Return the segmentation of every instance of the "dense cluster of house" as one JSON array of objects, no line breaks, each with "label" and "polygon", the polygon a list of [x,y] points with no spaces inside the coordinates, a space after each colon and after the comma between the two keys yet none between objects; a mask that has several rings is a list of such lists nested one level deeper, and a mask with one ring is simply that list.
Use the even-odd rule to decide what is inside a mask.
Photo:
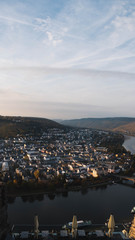
[{"label": "dense cluster of house", "polygon": [[15,181],[18,179],[20,179],[27,182],[33,179],[37,178],[41,181],[46,181],[60,175],[64,175],[67,182],[72,182],[73,177],[76,177],[84,179],[91,176],[96,177],[113,173],[119,173],[120,171],[124,171],[129,168],[131,161],[130,157],[125,153],[121,155],[119,154],[109,154],[106,147],[100,147],[103,138],[110,138],[111,133],[103,131],[98,131],[87,129],[58,129],[49,129],[45,132],[40,137],[28,135],[27,133],[25,137],[20,137],[19,134],[16,138],[4,139],[0,139],[0,176],[1,180],[6,182],[11,181]]}]

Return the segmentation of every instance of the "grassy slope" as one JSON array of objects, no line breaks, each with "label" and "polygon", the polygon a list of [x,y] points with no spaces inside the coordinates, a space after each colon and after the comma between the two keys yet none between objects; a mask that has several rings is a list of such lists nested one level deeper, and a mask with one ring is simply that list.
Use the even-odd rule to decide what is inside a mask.
[{"label": "grassy slope", "polygon": [[98,129],[110,130],[119,131],[126,131],[135,132],[135,118],[126,118],[122,117],[124,118],[86,118],[82,119],[66,120],[62,122],[62,124],[75,127],[82,127]]},{"label": "grassy slope", "polygon": [[0,137],[12,137],[18,135],[16,134],[20,134],[22,135],[28,133],[40,133],[42,129],[43,130],[44,130],[48,128],[59,128],[63,127],[59,124],[51,120],[42,118],[32,118],[26,117],[28,118],[22,117],[6,117],[0,116]]},{"label": "grassy slope", "polygon": [[132,134],[133,133],[135,133],[135,122],[131,122],[133,123],[129,123],[122,126],[120,126],[114,129],[114,131],[117,131],[125,133],[125,131],[128,132]]}]

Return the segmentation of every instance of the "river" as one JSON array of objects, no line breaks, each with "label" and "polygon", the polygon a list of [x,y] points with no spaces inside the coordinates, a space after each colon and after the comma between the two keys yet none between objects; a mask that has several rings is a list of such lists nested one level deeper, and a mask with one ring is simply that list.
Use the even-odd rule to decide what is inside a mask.
[{"label": "river", "polygon": [[104,223],[109,217],[112,212],[115,218],[116,222],[126,221],[131,221],[132,217],[130,213],[132,208],[135,204],[135,189],[124,185],[117,184],[113,184],[105,187],[96,188],[74,192],[70,191],[66,194],[62,194],[52,195],[42,194],[33,196],[17,197],[14,199],[10,198],[8,206],[8,219],[11,224],[32,224],[33,222],[34,214],[37,213],[39,217],[39,222],[42,224],[57,224],[61,223],[63,224],[72,220],[72,217],[75,213],[79,219],[90,220],[94,223]]},{"label": "river", "polygon": [[133,154],[135,154],[135,137],[129,136],[125,136],[125,140],[123,146],[129,151]]}]

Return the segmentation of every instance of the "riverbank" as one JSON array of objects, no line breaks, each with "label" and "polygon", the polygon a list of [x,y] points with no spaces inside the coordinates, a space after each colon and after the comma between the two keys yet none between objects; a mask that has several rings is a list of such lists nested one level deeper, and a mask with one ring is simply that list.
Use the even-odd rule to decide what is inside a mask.
[{"label": "riverbank", "polygon": [[85,186],[79,185],[81,186],[69,186],[69,187],[65,189],[64,187],[62,188],[56,188],[53,192],[50,188],[50,190],[45,190],[36,188],[34,189],[28,190],[24,190],[17,188],[19,189],[14,188],[13,190],[13,187],[11,191],[11,189],[7,189],[7,196],[12,197],[30,196],[32,195],[39,194],[53,194],[62,193],[60,194],[65,193],[70,191],[74,191],[87,190],[89,188],[94,188],[103,187],[108,185],[113,184],[112,181],[112,179],[108,179],[108,181],[106,181],[98,183],[93,184],[89,184]]},{"label": "riverbank", "polygon": [[[54,225],[39,225],[38,230],[38,236],[36,239],[44,240],[44,239],[48,240],[50,239],[54,240],[58,239],[59,240],[63,239],[63,237],[68,240],[69,240],[73,239],[72,234],[72,227],[70,230],[69,228],[63,229],[62,225],[56,224],[52,224]],[[99,239],[103,239],[108,240],[110,239],[108,235],[108,225],[103,223],[104,224],[91,224],[88,226],[77,227],[77,234],[76,239],[80,240],[84,239],[88,240]],[[16,240],[22,240],[23,238],[23,234],[25,234],[25,238],[28,239],[34,240],[36,235],[34,230],[34,226],[30,224],[28,225],[15,225],[12,230],[12,236],[16,236],[15,237]],[[125,230],[125,226],[123,226],[123,223],[119,223],[121,224],[115,225],[115,229],[113,234],[113,238],[114,240],[116,235],[117,237],[115,238],[120,239],[125,239],[125,237],[123,233],[123,227]],[[130,225],[126,223],[126,229],[128,233],[129,231]]]},{"label": "riverbank", "polygon": [[[39,232],[42,232],[44,230],[49,230],[49,232],[53,233],[54,231],[58,233],[61,230],[70,230],[71,232],[71,229],[67,228],[66,229],[62,227],[66,224],[64,223],[60,223],[62,224],[45,224],[47,225],[41,224],[39,226]],[[97,230],[103,230],[101,231],[106,232],[108,231],[108,227],[107,224],[103,223],[95,224],[91,223],[91,224],[87,226],[82,226],[77,228],[79,229],[83,229],[87,235],[90,232]],[[29,231],[31,234],[33,231],[33,224],[26,224],[28,225],[22,224],[16,224],[13,228],[13,233],[21,233],[23,231]],[[122,231],[123,229],[123,223],[116,223],[115,228],[116,226],[117,231]]]}]

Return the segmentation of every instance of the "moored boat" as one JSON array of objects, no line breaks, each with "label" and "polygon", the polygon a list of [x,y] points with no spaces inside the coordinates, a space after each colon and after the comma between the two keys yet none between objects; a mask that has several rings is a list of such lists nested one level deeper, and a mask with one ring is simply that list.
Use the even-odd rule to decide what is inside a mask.
[{"label": "moored boat", "polygon": [[[92,225],[92,223],[89,219],[88,221],[79,220],[78,222],[77,220],[78,228],[87,227],[88,227]],[[70,222],[66,224],[61,228],[65,229],[68,228],[72,228],[72,222]]]},{"label": "moored boat", "polygon": [[135,214],[135,207],[133,207],[133,209],[131,211],[132,214]]}]

